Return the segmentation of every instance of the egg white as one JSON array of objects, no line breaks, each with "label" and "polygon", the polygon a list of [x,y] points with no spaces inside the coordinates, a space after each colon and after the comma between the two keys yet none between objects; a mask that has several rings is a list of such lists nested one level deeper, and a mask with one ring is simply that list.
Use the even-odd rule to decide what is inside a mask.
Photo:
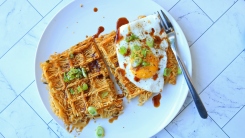
[{"label": "egg white", "polygon": [[[125,70],[126,74],[125,74],[128,79],[138,87],[153,93],[158,93],[162,91],[164,84],[164,79],[163,75],[165,67],[166,67],[167,59],[166,51],[165,51],[168,46],[168,42],[164,39],[160,44],[160,49],[150,48],[153,53],[156,57],[163,56],[159,62],[158,68],[161,69],[157,71],[158,76],[156,80],[152,80],[154,79],[152,77],[147,79],[142,79],[138,82],[134,80],[135,76],[134,75],[130,70],[131,65],[129,56],[124,56],[119,53],[119,51],[120,47],[125,46],[123,47],[129,48],[135,45],[141,46],[141,42],[138,40],[136,40],[129,42],[126,41],[126,35],[130,32],[134,34],[140,38],[141,40],[146,38],[146,39],[151,37],[149,32],[152,32],[152,27],[155,30],[154,35],[155,35],[159,36],[162,40],[162,38],[166,38],[167,36],[165,32],[160,35],[160,30],[161,32],[160,24],[159,26],[160,21],[159,17],[155,14],[154,15],[150,15],[140,19],[134,21],[120,27],[120,35],[124,37],[121,41],[116,44],[117,50],[117,55],[119,63],[119,67]],[[127,64],[126,69],[124,65],[124,64],[126,63]],[[144,33],[147,32],[149,33]]]}]

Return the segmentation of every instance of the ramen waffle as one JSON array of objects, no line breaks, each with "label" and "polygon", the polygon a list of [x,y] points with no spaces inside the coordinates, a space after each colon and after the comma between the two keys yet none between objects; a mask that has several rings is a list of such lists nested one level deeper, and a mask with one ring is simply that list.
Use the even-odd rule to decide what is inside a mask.
[{"label": "ramen waffle", "polygon": [[[99,117],[104,118],[109,118],[117,116],[122,113],[123,107],[123,103],[121,98],[117,94],[115,90],[113,82],[110,79],[108,71],[105,64],[96,47],[93,38],[89,36],[85,41],[81,42],[60,54],[55,53],[55,54],[50,56],[49,60],[40,64],[43,71],[43,80],[48,86],[50,97],[51,106],[55,114],[63,120],[67,126],[68,131],[72,131],[73,129],[77,129],[81,131],[86,125],[91,118],[95,118]],[[85,75],[87,75],[85,78],[83,73],[81,73],[83,76],[76,76],[79,74],[74,74],[74,78],[67,81],[67,74],[72,70],[78,71],[78,68],[81,72],[83,69],[86,71]],[[96,108],[98,114],[94,116],[90,115],[88,111],[88,107],[92,106]],[[89,87],[85,90],[81,90],[81,88],[85,84]]]}]

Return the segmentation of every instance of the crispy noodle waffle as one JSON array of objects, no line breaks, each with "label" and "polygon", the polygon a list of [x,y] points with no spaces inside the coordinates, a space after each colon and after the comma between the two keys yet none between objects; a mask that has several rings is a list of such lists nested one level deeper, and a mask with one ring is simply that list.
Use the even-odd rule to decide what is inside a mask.
[{"label": "crispy noodle waffle", "polygon": [[[139,97],[138,99],[139,105],[143,105],[152,95],[152,92],[147,91],[142,89],[138,87],[127,79],[125,76],[125,72],[123,69],[119,68],[118,60],[117,59],[115,41],[116,33],[117,32],[113,31],[111,33],[103,35],[98,38],[95,39],[96,42],[98,47],[106,61],[107,65],[109,65],[111,71],[115,77],[116,80],[118,84],[123,92],[125,97],[129,100],[138,96]],[[167,52],[168,59],[167,63],[167,67],[172,71],[168,77],[164,77],[165,83],[175,84],[176,82],[177,73],[178,69],[178,65],[174,55],[170,47],[168,47]]]},{"label": "crispy noodle waffle", "polygon": [[[119,116],[123,110],[123,102],[122,97],[118,96],[114,87],[114,85],[109,76],[109,73],[99,51],[96,46],[93,38],[89,36],[85,41],[81,42],[60,54],[56,53],[50,56],[49,60],[40,64],[43,71],[43,82],[46,83],[50,94],[50,99],[51,107],[53,111],[57,116],[63,120],[69,132],[74,131],[72,130],[81,131],[87,125],[90,119],[95,118],[110,118]],[[72,69],[77,69],[79,68],[85,68],[87,75],[87,77],[76,78],[68,82],[64,81],[64,75]],[[92,106],[96,108],[98,114],[94,116],[90,115],[88,111],[88,107]],[[77,88],[84,84],[88,84],[88,89],[79,92]],[[106,95],[102,96],[104,92]]]}]

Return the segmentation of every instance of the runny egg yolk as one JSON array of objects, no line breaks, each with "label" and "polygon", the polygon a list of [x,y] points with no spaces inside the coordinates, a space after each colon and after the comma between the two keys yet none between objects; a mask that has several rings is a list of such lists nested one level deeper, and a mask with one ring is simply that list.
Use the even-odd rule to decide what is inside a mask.
[{"label": "runny egg yolk", "polygon": [[[148,64],[148,65],[145,66],[143,65],[136,67],[131,67],[130,69],[131,71],[135,76],[136,77],[140,79],[145,79],[150,78],[157,73],[158,70],[159,58],[158,58],[151,52],[147,52],[146,58],[145,56],[142,60],[142,62],[144,62]],[[131,59],[130,61],[132,65],[134,60],[134,59]]]}]

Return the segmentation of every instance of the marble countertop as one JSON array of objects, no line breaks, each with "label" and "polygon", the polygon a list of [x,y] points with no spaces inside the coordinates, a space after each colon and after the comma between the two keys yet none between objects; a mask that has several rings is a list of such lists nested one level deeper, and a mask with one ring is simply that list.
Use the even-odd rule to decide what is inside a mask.
[{"label": "marble countertop", "polygon": [[[245,0],[154,0],[167,10],[174,17],[181,27],[186,35],[192,56],[193,72],[192,77],[196,88],[207,110],[209,115],[207,119],[201,119],[189,94],[181,110],[171,123],[152,138],[197,138],[195,137],[211,138],[215,137],[224,138],[228,137],[235,138],[245,137],[245,76],[245,11]],[[41,101],[36,87],[34,73],[34,61],[37,45],[46,26],[58,11],[71,2],[71,0],[0,0],[0,138],[29,137],[73,137],[57,124],[48,113]]]}]

